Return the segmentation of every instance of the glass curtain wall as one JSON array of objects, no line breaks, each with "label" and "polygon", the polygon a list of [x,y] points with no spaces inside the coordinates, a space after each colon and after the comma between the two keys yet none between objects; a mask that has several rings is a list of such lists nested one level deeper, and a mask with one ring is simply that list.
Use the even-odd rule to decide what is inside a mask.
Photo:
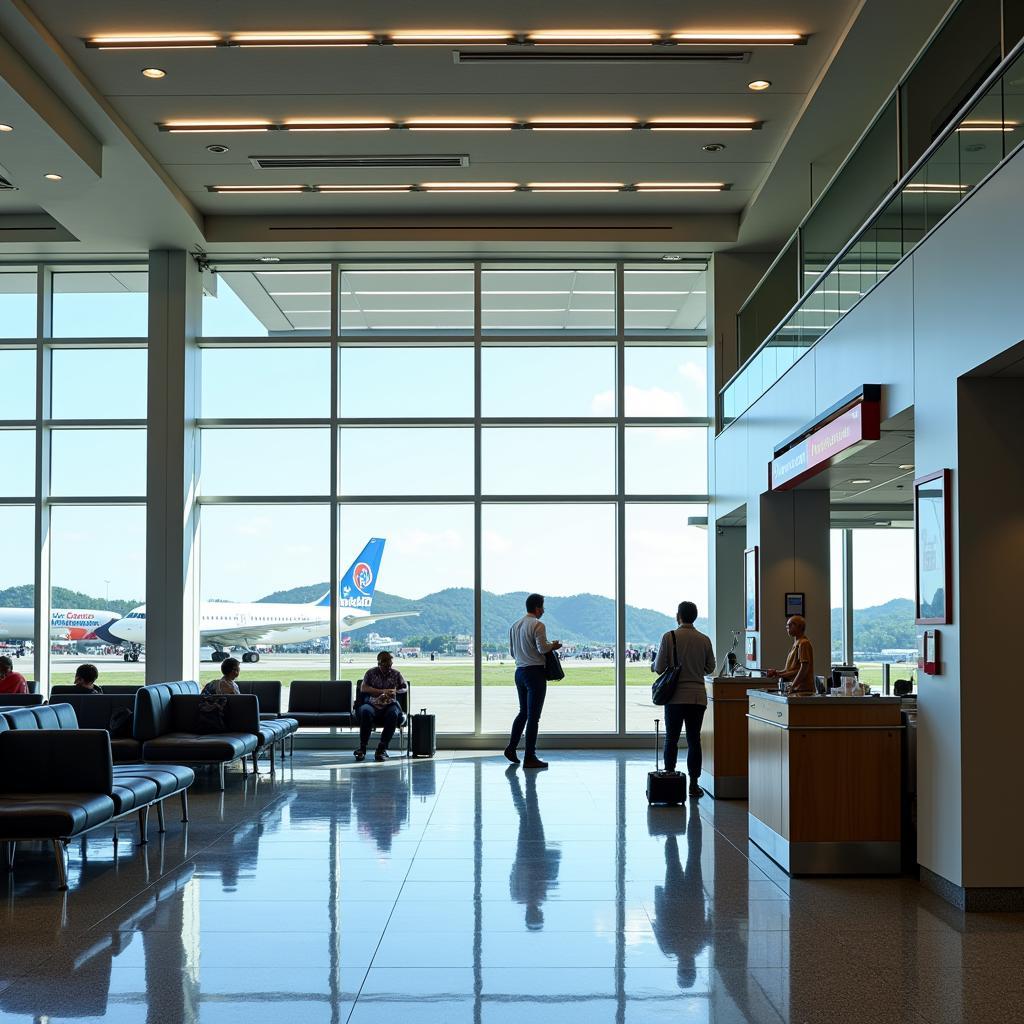
[{"label": "glass curtain wall", "polygon": [[[111,630],[118,619],[145,601],[146,404],[147,389],[148,277],[146,265],[74,266],[34,266],[0,267],[0,376],[5,386],[4,408],[0,415],[0,454],[5,470],[0,490],[0,646],[15,660],[15,668],[45,693],[49,683],[71,682],[78,664],[90,660],[99,666],[104,686],[142,682],[141,649],[125,645]],[[49,593],[49,622],[35,623],[38,587]]]},{"label": "glass curtain wall", "polygon": [[[705,265],[636,264],[218,264],[204,301],[201,347],[201,615],[224,619],[220,634],[203,626],[204,659],[229,650],[249,656],[245,678],[359,680],[381,650],[389,650],[412,686],[411,706],[436,712],[439,732],[454,735],[505,734],[518,707],[507,633],[532,590],[546,595],[548,636],[562,640],[566,679],[550,686],[543,724],[548,733],[605,735],[649,730],[654,718],[626,694],[650,686],[649,650],[672,624],[676,603],[690,596],[707,609],[707,539],[688,519],[706,515],[708,429]],[[284,626],[305,621],[304,641]],[[203,660],[203,678],[216,668]]]}]

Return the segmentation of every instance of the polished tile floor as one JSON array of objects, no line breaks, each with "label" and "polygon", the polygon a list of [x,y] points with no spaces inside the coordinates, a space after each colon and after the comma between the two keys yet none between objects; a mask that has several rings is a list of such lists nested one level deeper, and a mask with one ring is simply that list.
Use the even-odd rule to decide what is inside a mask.
[{"label": "polished tile floor", "polygon": [[705,799],[687,809],[648,809],[643,795],[648,758],[637,752],[551,752],[552,768],[537,774],[511,768],[498,756],[444,753],[432,761],[353,765],[344,753],[304,752],[277,778],[231,775],[224,795],[201,780],[194,789],[188,831],[170,814],[167,833],[141,848],[124,838],[116,851],[109,831],[71,847],[71,892],[53,890],[51,861],[42,851],[20,850],[14,876],[0,876],[0,1020],[315,1024],[556,1022],[596,1024],[778,1022],[999,1022],[1024,1020],[1024,915],[961,915],[910,879],[791,880],[746,841],[746,805]]}]

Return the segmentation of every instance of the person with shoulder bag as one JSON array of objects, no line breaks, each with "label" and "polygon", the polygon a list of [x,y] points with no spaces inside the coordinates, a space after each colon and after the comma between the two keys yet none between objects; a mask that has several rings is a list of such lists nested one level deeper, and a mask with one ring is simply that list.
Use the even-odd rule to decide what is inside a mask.
[{"label": "person with shoulder bag", "polygon": [[[675,771],[678,755],[678,743],[684,727],[687,741],[687,766],[690,796],[695,798],[704,795],[699,783],[702,766],[700,732],[707,705],[704,677],[715,672],[715,658],[711,639],[694,627],[699,609],[693,602],[684,601],[679,604],[676,619],[678,627],[664,634],[652,670],[660,676],[653,688],[654,703],[664,705],[665,723],[664,766],[666,771]],[[670,672],[674,668],[674,686]]]}]

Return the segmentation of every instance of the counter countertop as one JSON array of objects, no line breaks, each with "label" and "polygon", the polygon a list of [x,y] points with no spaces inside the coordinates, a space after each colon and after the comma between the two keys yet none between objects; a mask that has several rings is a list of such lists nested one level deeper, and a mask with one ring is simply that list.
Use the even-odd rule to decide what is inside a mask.
[{"label": "counter countertop", "polygon": [[901,704],[901,698],[893,696],[830,696],[808,695],[792,696],[769,690],[755,689],[748,689],[748,695],[771,700],[779,703],[792,704],[812,704],[817,706],[862,704],[869,702],[874,705]]}]

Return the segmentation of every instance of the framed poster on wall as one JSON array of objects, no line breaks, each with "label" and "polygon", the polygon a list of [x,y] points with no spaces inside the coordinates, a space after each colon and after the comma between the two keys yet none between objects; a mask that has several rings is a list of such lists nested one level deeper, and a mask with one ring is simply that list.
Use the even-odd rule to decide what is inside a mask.
[{"label": "framed poster on wall", "polygon": [[744,590],[745,630],[750,631],[757,631],[759,627],[758,570],[758,546],[744,550]]},{"label": "framed poster on wall", "polygon": [[945,469],[914,480],[915,562],[915,624],[949,624],[952,620],[951,567],[951,548],[950,470]]}]

